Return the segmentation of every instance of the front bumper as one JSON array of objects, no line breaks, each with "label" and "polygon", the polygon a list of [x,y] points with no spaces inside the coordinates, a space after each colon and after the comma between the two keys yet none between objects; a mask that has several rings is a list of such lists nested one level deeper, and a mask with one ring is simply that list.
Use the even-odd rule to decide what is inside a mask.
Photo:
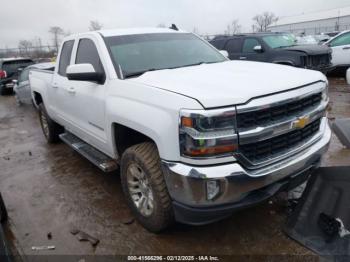
[{"label": "front bumper", "polygon": [[[312,145],[304,150],[286,159],[257,170],[249,170],[244,168],[238,163],[232,163],[223,165],[209,166],[204,167],[200,166],[192,166],[181,163],[162,161],[162,166],[169,193],[173,201],[175,216],[178,221],[189,224],[206,224],[220,219],[230,214],[235,210],[255,204],[265,200],[272,196],[281,190],[286,188],[293,182],[296,186],[295,180],[302,182],[307,179],[307,175],[313,168],[317,167],[323,154],[327,151],[331,136],[331,131],[328,122],[324,120],[324,124],[321,128],[322,136]],[[213,200],[207,200],[206,182],[213,179],[219,181],[220,187],[220,194]]]},{"label": "front bumper", "polygon": [[331,64],[327,66],[311,67],[307,67],[307,69],[319,71],[323,73],[324,74],[326,74],[334,70],[335,67]]}]

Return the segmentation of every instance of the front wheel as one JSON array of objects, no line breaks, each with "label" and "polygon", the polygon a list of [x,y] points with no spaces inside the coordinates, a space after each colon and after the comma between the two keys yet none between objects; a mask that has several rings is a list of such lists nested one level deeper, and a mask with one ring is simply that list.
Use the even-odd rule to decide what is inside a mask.
[{"label": "front wheel", "polygon": [[170,197],[166,185],[162,171],[158,151],[154,143],[146,142],[128,148],[124,153],[121,160],[121,179],[123,190],[127,200],[127,202],[139,223],[142,225],[148,230],[155,233],[162,231],[173,223],[174,219],[173,211]]},{"label": "front wheel", "polygon": [[63,132],[63,128],[58,124],[52,120],[49,116],[43,103],[42,102],[39,106],[39,118],[42,129],[43,132],[48,143],[57,143],[59,140],[59,135]]}]

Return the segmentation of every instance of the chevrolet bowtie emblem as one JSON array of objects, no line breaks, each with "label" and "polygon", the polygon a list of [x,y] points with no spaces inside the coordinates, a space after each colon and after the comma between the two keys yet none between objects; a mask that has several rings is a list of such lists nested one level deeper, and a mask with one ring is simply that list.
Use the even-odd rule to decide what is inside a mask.
[{"label": "chevrolet bowtie emblem", "polygon": [[308,116],[304,116],[306,117],[301,117],[297,119],[297,120],[292,123],[292,127],[295,128],[301,129],[305,127],[308,123],[309,125],[310,119]]}]

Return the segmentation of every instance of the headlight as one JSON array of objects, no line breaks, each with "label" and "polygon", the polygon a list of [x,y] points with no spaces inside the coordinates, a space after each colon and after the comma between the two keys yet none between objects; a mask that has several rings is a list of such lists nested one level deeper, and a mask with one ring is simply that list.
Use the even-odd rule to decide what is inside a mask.
[{"label": "headlight", "polygon": [[187,157],[195,158],[228,156],[234,152],[237,148],[236,117],[235,119],[236,112],[233,108],[229,110],[215,110],[211,111],[199,110],[194,111],[184,110],[180,111],[180,151],[182,156]]}]

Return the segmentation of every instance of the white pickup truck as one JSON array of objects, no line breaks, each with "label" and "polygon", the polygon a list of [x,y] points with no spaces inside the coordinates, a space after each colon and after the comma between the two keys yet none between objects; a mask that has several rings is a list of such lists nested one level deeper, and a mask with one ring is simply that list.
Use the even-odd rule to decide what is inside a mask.
[{"label": "white pickup truck", "polygon": [[55,71],[33,70],[30,74],[33,99],[39,108],[41,125],[48,142],[56,142],[61,139],[106,172],[115,171],[120,165],[120,175],[127,202],[139,222],[150,231],[158,232],[167,227],[174,221],[195,225],[209,223],[229,216],[233,211],[256,204],[269,198],[281,190],[288,190],[305,181],[314,168],[318,166],[322,155],[327,149],[331,135],[326,115],[328,100],[328,81],[320,72],[273,64],[243,61],[231,61],[207,42],[195,35],[178,29],[123,29],[84,33],[68,37],[63,41]]}]

